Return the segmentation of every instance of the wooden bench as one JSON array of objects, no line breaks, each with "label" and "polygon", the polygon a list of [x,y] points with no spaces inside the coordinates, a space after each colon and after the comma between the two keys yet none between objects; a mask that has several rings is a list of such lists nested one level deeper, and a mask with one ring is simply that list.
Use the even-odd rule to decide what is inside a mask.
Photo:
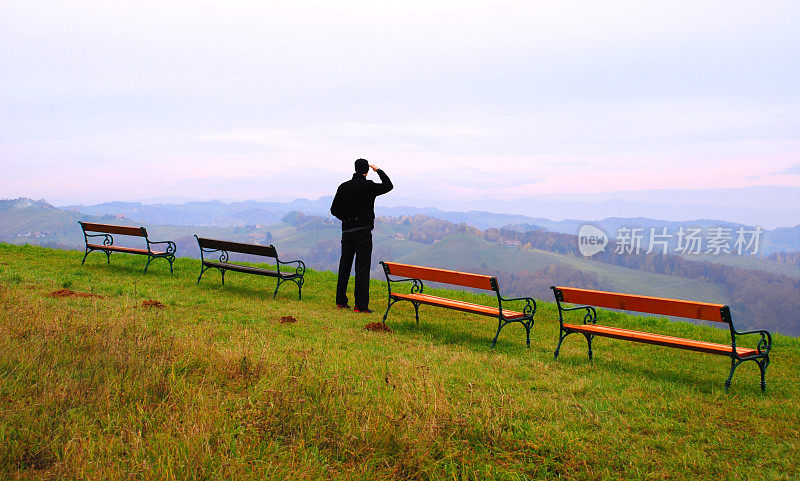
[{"label": "wooden bench", "polygon": [[[107,263],[110,263],[110,254],[114,252],[143,255],[148,257],[147,263],[144,269],[145,274],[152,260],[161,258],[166,259],[170,265],[170,272],[173,273],[173,263],[175,259],[176,247],[175,243],[171,241],[164,241],[154,242],[149,239],[146,228],[83,222],[79,222],[85,238],[86,250],[82,263],[83,266],[89,253],[95,251],[100,251],[105,253],[107,257]],[[146,249],[139,249],[114,245],[113,234],[145,238],[146,244]],[[102,244],[90,243],[90,238],[98,238],[103,237]],[[165,250],[154,250],[151,246],[160,244],[166,245]],[[88,234],[94,231],[98,234]]]},{"label": "wooden bench", "polygon": [[[278,289],[283,282],[292,281],[298,286],[299,299],[302,299],[302,286],[304,282],[305,264],[299,260],[285,262],[278,259],[276,248],[272,245],[266,246],[202,238],[195,235],[201,252],[201,273],[197,280],[198,285],[203,274],[207,270],[212,268],[220,270],[223,286],[226,271],[232,271],[277,278],[277,283],[272,299],[276,297]],[[275,258],[276,270],[255,267],[229,262],[229,252]],[[296,266],[289,272],[281,272],[281,265],[292,264]],[[205,259],[205,255],[219,252],[218,261]]]},{"label": "wooden bench", "polygon": [[[725,383],[725,392],[729,389],[736,368],[745,361],[753,361],[760,367],[762,392],[766,389],[765,374],[769,361],[769,354],[772,342],[770,332],[763,330],[737,331],[734,327],[729,307],[725,305],[580,289],[551,286],[559,310],[560,336],[555,353],[557,359],[564,338],[573,333],[583,334],[588,343],[588,356],[592,358],[592,338],[599,336],[713,354],[730,357],[731,361],[730,373]],[[731,340],[730,344],[721,344],[637,331],[602,325],[597,325],[597,315],[595,307],[599,307],[717,322],[727,324],[730,332]],[[748,334],[761,334],[755,348],[737,347],[737,337]],[[564,322],[563,312],[585,310],[582,324],[568,324]],[[576,304],[572,307],[563,307],[563,303]]]},{"label": "wooden bench", "polygon": [[[469,313],[498,318],[498,328],[491,345],[494,348],[501,330],[507,324],[517,322],[523,325],[526,331],[526,343],[530,348],[530,331],[534,323],[533,317],[536,310],[536,304],[534,299],[527,297],[506,299],[501,296],[496,278],[491,276],[389,262],[381,262],[387,279],[388,293],[388,306],[383,318],[384,323],[393,304],[400,301],[407,301],[413,303],[417,323],[419,323],[419,306],[422,304],[446,308]],[[425,294],[423,280],[459,286],[493,291],[497,294],[498,307],[487,306]],[[504,309],[503,302],[523,301],[527,302],[521,312]],[[392,285],[401,282],[412,282],[409,294],[393,292]]]}]

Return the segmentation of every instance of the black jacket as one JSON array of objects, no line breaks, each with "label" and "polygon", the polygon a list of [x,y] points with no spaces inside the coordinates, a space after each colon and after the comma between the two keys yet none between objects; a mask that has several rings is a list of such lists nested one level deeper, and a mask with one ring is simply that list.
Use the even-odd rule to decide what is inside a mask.
[{"label": "black jacket", "polygon": [[373,229],[375,216],[374,209],[375,198],[392,190],[393,186],[389,178],[382,170],[378,168],[377,173],[381,180],[381,184],[366,179],[363,175],[355,173],[352,179],[341,184],[337,190],[330,209],[331,214],[342,221],[342,230],[346,231],[361,228]]}]

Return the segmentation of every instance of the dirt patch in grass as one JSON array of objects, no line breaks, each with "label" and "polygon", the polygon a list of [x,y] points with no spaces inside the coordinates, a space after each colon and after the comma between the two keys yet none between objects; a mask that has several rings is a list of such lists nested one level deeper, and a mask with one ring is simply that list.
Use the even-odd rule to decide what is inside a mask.
[{"label": "dirt patch in grass", "polygon": [[75,292],[69,289],[59,289],[48,294],[48,296],[58,298],[80,297],[83,298],[98,298],[102,299],[104,297],[99,295],[89,293],[85,293]]},{"label": "dirt patch in grass", "polygon": [[364,326],[364,330],[375,332],[382,332],[389,333],[394,332],[390,328],[383,323],[374,322],[368,324]]},{"label": "dirt patch in grass", "polygon": [[290,315],[288,316],[282,316],[279,320],[281,324],[294,323],[298,322],[298,319]]},{"label": "dirt patch in grass", "polygon": [[25,447],[23,452],[22,452],[19,460],[24,467],[39,471],[48,469],[57,462],[56,456],[49,450],[45,449],[38,451],[33,451],[29,448]]},{"label": "dirt patch in grass", "polygon": [[153,308],[162,309],[166,308],[166,306],[158,301],[154,300],[144,300],[141,307],[146,308]]}]

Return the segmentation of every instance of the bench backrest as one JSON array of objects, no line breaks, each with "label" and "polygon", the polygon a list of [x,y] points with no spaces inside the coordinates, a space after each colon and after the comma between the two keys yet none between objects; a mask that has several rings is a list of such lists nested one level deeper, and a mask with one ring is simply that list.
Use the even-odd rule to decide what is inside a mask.
[{"label": "bench backrest", "polygon": [[388,262],[382,262],[383,266],[387,273],[394,276],[418,279],[480,289],[498,291],[498,286],[496,278],[489,276],[435,268]]},{"label": "bench backrest", "polygon": [[553,288],[557,301],[581,305],[585,305],[615,309],[688,318],[709,321],[722,322],[730,324],[731,320],[729,308],[725,305],[663,298],[580,289],[559,286]]},{"label": "bench backrest", "polygon": [[267,246],[258,245],[211,239],[198,237],[196,236],[199,245],[202,249],[217,250],[270,257],[274,258],[278,257],[275,247],[273,245]]},{"label": "bench backrest", "polygon": [[84,231],[123,235],[143,237],[147,237],[147,230],[143,227],[135,227],[104,224],[95,223],[79,222]]}]

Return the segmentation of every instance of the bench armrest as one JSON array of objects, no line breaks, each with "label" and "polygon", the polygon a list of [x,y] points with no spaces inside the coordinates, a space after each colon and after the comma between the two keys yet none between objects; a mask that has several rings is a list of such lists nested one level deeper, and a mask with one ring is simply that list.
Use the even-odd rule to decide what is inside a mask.
[{"label": "bench armrest", "polygon": [[412,282],[411,290],[411,294],[420,293],[424,292],[424,284],[421,279],[411,278],[392,278],[387,275],[387,286],[388,284],[390,295],[391,293],[391,283]]},{"label": "bench armrest", "polygon": [[760,334],[761,337],[758,342],[757,347],[759,354],[768,354],[771,349],[772,341],[771,334],[768,330],[758,329],[756,330],[738,331],[734,330],[733,332],[737,335]]},{"label": "bench armrest", "polygon": [[303,277],[306,268],[304,262],[300,260],[286,261],[282,261],[276,258],[276,261],[279,267],[282,264],[296,264],[295,273]]},{"label": "bench armrest", "polygon": [[148,248],[150,244],[167,244],[166,253],[169,254],[174,254],[176,251],[176,244],[172,241],[151,241],[147,238]]},{"label": "bench armrest", "polygon": [[399,282],[416,281],[420,281],[421,283],[421,280],[413,278],[397,278],[393,279],[391,278],[387,278],[388,282]]},{"label": "bench armrest", "polygon": [[507,298],[501,297],[498,292],[498,299],[501,301],[499,305],[499,309],[502,315],[502,302],[523,301],[527,302],[523,309],[523,313],[527,316],[532,316],[535,314],[537,306],[536,307],[536,302],[533,298],[529,297]]},{"label": "bench armrest", "polygon": [[583,324],[596,324],[597,320],[597,316],[596,312],[595,307],[591,306],[582,305],[570,307],[564,307],[558,304],[560,318],[561,317],[561,313],[565,311],[586,310],[586,314],[584,315]]},{"label": "bench armrest", "polygon": [[411,278],[401,278],[397,277],[393,278],[389,271],[389,266],[382,261],[380,263],[383,268],[384,273],[387,281],[387,288],[390,298],[392,294],[392,283],[399,282],[412,282],[413,284],[411,288],[411,294],[422,293],[424,290],[424,284],[421,279]]},{"label": "bench armrest", "polygon": [[535,304],[535,300],[533,298],[529,297],[508,298],[505,298],[501,296],[501,298],[504,302],[511,301],[528,301],[531,303]]}]

